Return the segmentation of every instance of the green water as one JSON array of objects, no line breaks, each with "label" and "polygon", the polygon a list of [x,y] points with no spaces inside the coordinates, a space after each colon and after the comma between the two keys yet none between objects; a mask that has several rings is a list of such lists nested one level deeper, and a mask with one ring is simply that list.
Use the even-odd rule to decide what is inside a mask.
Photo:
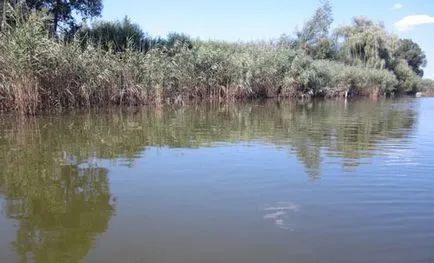
[{"label": "green water", "polygon": [[378,101],[322,102],[302,104],[261,103],[234,105],[167,107],[160,110],[146,108],[125,110],[113,109],[104,111],[24,118],[13,116],[0,116],[0,262],[298,262],[434,262],[434,116],[434,98]]}]

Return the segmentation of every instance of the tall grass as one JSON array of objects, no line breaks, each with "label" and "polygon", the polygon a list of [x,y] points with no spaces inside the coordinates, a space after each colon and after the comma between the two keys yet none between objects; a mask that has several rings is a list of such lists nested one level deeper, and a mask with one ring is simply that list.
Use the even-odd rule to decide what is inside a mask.
[{"label": "tall grass", "polygon": [[27,114],[34,114],[46,110],[58,110],[81,107],[101,107],[111,105],[134,105],[172,103],[180,103],[192,100],[215,100],[224,101],[251,98],[298,98],[332,96],[343,96],[349,93],[363,95],[391,94],[398,91],[399,83],[394,74],[389,71],[356,66],[348,66],[339,62],[326,60],[314,60],[301,50],[295,50],[289,46],[269,43],[230,43],[211,41],[196,41],[192,43],[174,42],[167,46],[162,45],[145,52],[139,51],[130,44],[123,52],[115,52],[106,46],[102,46],[81,42],[78,38],[70,42],[63,42],[50,36],[46,29],[44,16],[40,13],[33,13],[23,18],[17,17],[15,26],[1,32],[0,39],[0,111],[16,111]]}]

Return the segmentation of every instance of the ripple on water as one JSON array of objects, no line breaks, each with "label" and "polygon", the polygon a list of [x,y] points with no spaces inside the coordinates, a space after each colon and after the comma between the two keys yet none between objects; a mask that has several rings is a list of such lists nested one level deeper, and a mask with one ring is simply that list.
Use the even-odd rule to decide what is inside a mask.
[{"label": "ripple on water", "polygon": [[292,202],[277,202],[275,205],[265,208],[266,213],[263,218],[267,220],[271,220],[274,224],[280,228],[293,230],[293,224],[286,221],[284,220],[288,220],[288,214],[293,212],[297,212],[299,210],[299,206],[296,204]]}]

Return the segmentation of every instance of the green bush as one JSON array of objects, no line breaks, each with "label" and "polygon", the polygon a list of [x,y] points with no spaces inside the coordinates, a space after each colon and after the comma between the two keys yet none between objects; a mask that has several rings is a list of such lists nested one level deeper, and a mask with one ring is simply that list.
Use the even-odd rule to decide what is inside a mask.
[{"label": "green bush", "polygon": [[419,89],[419,87],[421,80],[407,63],[405,60],[399,60],[397,64],[393,69],[393,71],[397,78],[398,79],[397,90],[398,93],[416,93]]}]

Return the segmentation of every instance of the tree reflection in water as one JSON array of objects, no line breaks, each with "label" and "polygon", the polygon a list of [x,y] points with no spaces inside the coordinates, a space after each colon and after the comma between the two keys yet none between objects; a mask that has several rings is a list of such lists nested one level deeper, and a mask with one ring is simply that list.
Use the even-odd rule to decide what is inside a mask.
[{"label": "tree reflection in water", "polygon": [[126,160],[129,166],[133,166],[136,159],[150,146],[157,147],[192,148],[209,147],[218,142],[233,143],[252,140],[270,143],[280,147],[288,147],[288,154],[294,154],[304,166],[308,175],[312,178],[320,177],[322,156],[336,157],[344,166],[358,166],[361,160],[382,151],[381,144],[390,140],[406,141],[414,127],[417,116],[412,102],[383,101],[372,103],[364,101],[346,104],[339,102],[324,102],[305,104],[260,104],[169,107],[156,111],[150,108],[141,109],[134,112],[115,109],[89,114],[70,114],[62,116],[28,118],[0,117],[0,194],[4,197],[3,212],[6,217],[16,219],[18,223],[16,238],[13,245],[24,263],[30,258],[37,262],[76,262],[82,260],[90,251],[96,238],[107,230],[108,223],[115,212],[115,199],[110,192],[108,170],[93,164],[91,160]]}]

